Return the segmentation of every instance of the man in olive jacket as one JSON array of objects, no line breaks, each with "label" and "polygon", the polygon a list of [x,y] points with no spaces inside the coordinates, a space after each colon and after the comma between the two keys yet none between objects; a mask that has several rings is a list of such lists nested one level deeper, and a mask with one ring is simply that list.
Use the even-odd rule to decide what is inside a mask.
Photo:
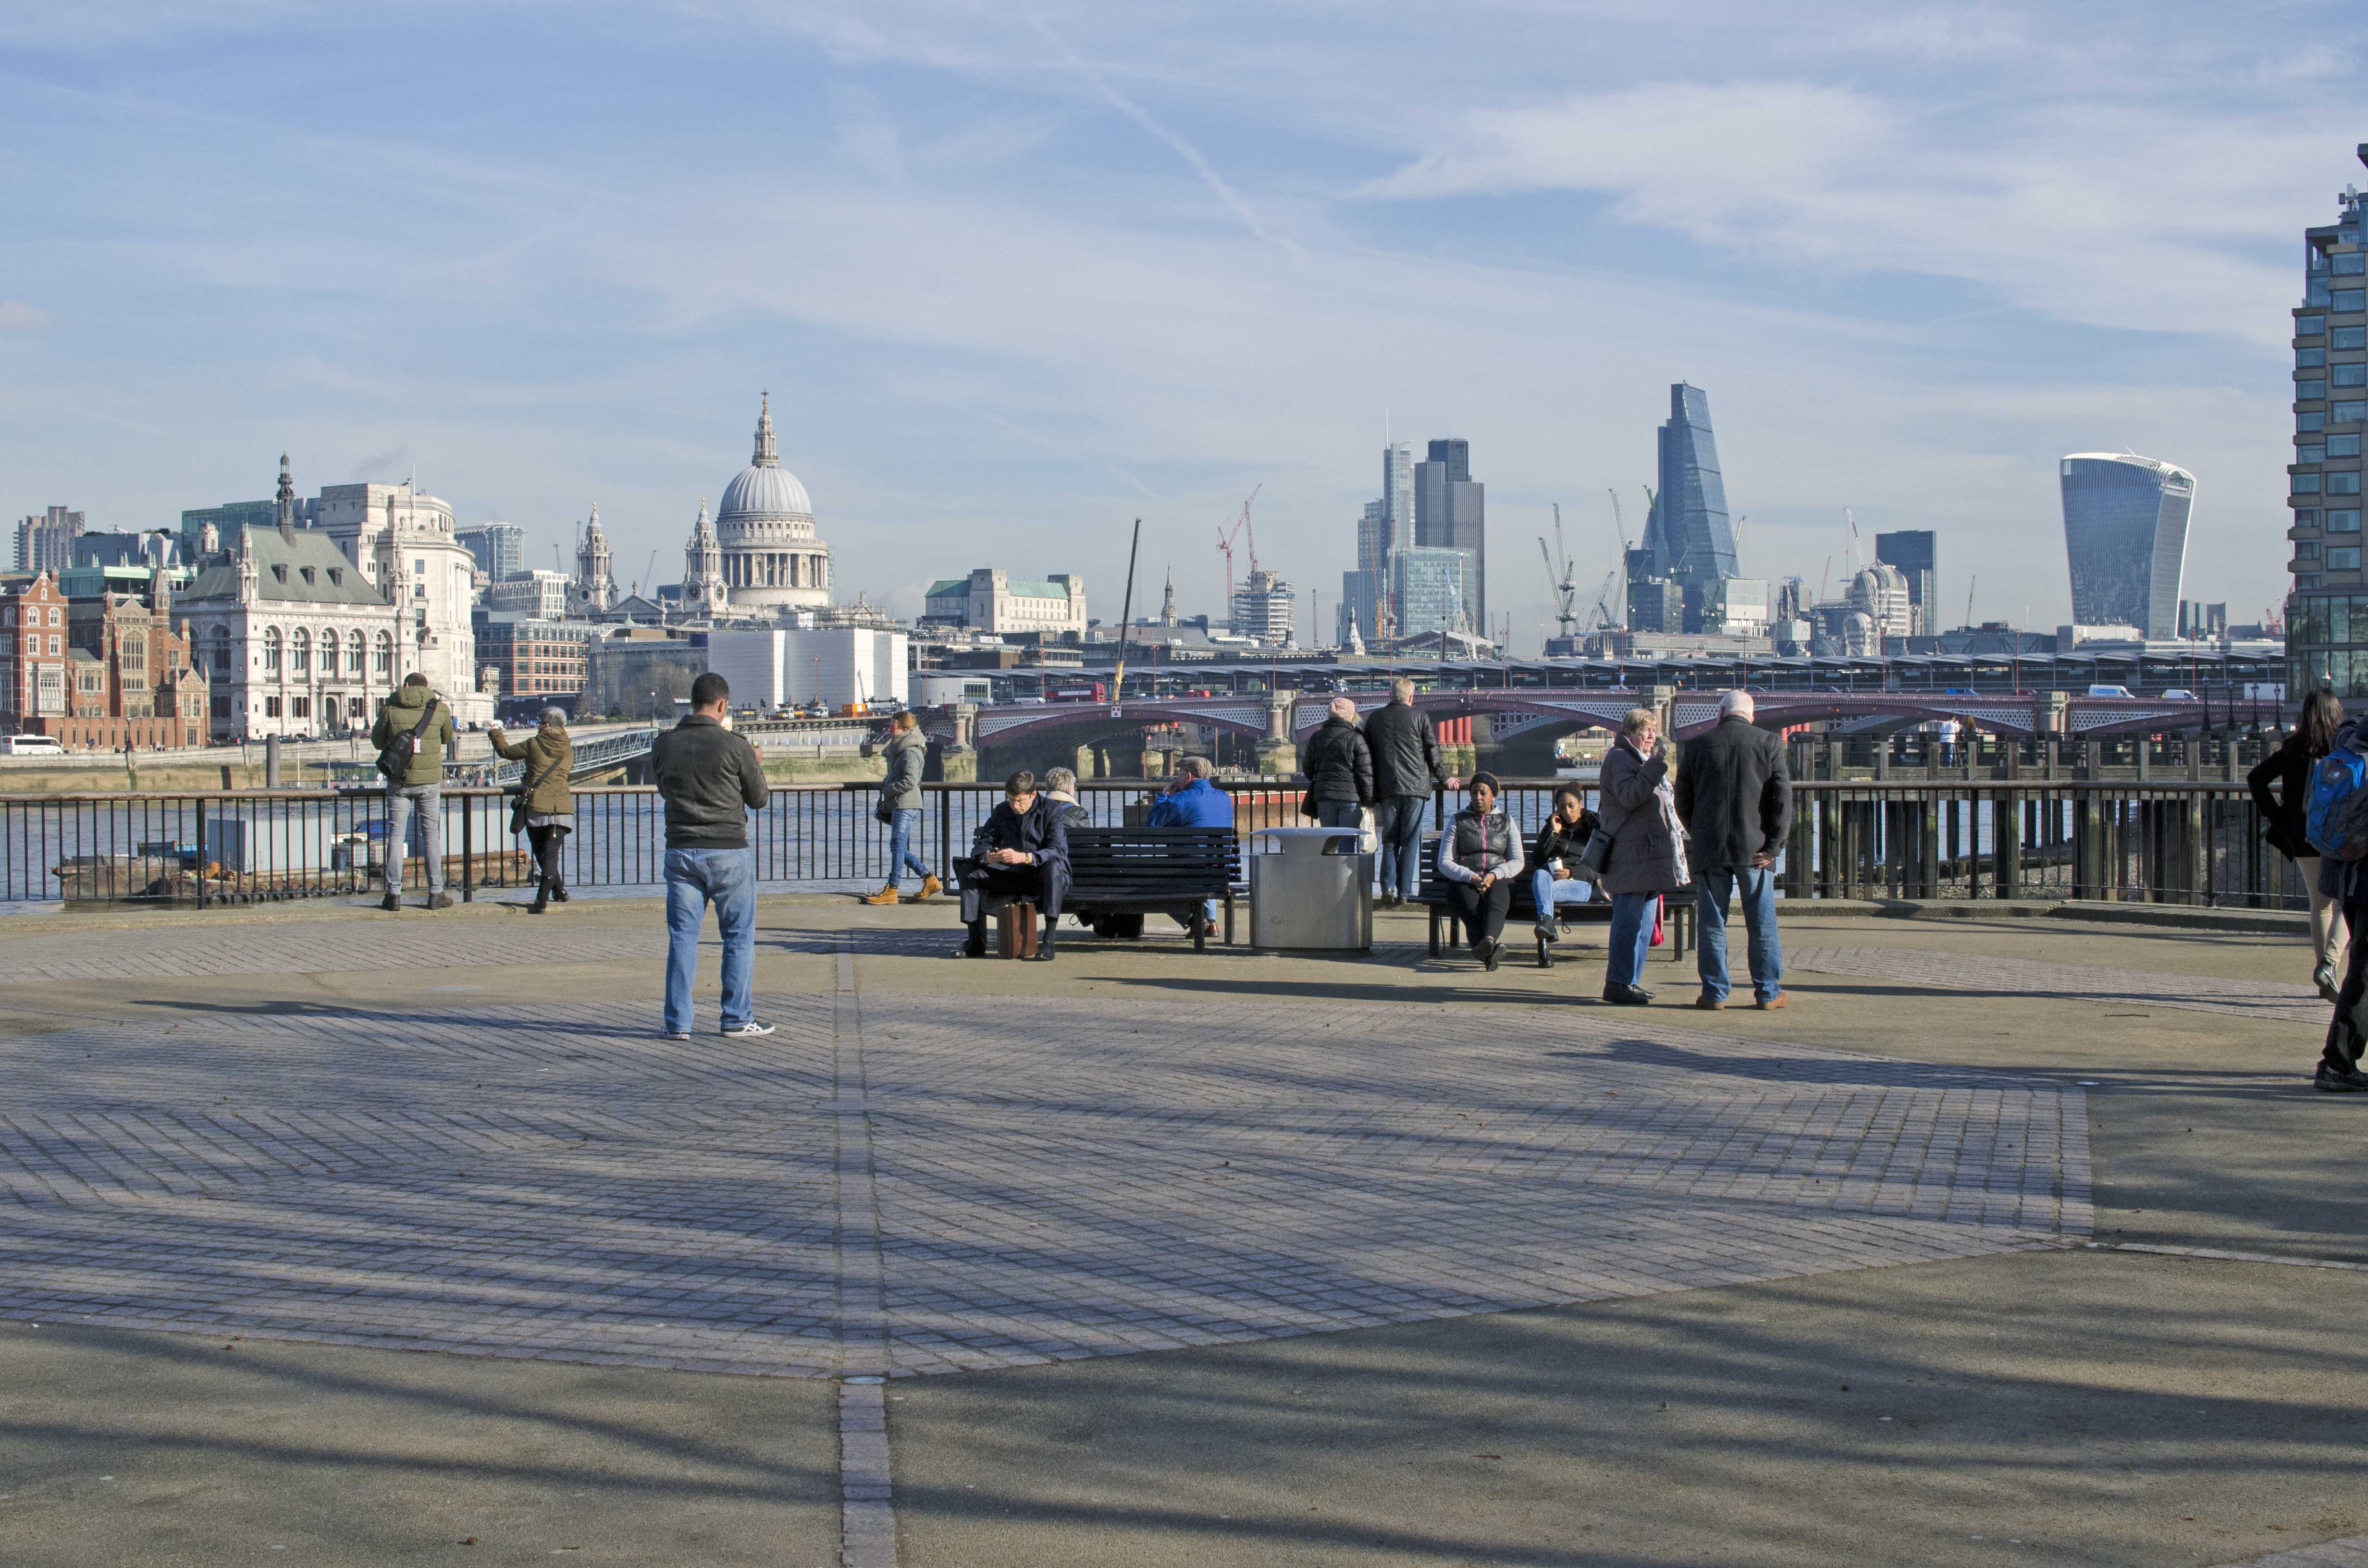
[{"label": "man in olive jacket", "polygon": [[1688,833],[1688,851],[1693,871],[1700,931],[1698,969],[1703,987],[1695,1006],[1708,1010],[1723,1006],[1730,991],[1725,930],[1729,897],[1739,890],[1748,935],[1748,953],[1757,1007],[1766,1011],[1787,1005],[1781,988],[1781,949],[1778,937],[1773,863],[1790,828],[1792,794],[1782,740],[1754,725],[1755,699],[1737,689],[1721,698],[1718,724],[1683,748],[1674,791],[1677,812]]},{"label": "man in olive jacket", "polygon": [[754,1020],[751,985],[756,878],[745,812],[765,808],[769,794],[759,757],[747,740],[728,729],[729,687],[723,676],[711,671],[699,676],[691,685],[691,711],[653,743],[650,769],[666,808],[668,950],[663,1026],[666,1039],[689,1040],[699,936],[708,903],[715,905],[721,945],[721,1034],[733,1037],[770,1035],[774,1027]]},{"label": "man in olive jacket", "polygon": [[416,815],[429,909],[450,908],[452,901],[443,891],[442,820],[440,799],[445,757],[456,733],[450,710],[430,687],[427,676],[415,670],[381,707],[371,733],[371,744],[382,753],[398,746],[408,755],[401,772],[387,778],[387,831],[383,847],[383,910],[399,912],[404,847]]}]

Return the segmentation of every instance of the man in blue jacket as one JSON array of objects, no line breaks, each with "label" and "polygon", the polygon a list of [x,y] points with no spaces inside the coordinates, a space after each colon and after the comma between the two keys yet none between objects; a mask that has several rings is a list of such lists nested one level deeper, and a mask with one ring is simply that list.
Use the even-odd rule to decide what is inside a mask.
[{"label": "man in blue jacket", "polygon": [[[1209,759],[1195,756],[1181,757],[1170,787],[1153,801],[1145,819],[1145,826],[1234,827],[1234,804],[1229,793],[1211,782],[1215,769]],[[1201,916],[1204,926],[1213,930],[1217,917],[1216,900],[1204,901]]]}]

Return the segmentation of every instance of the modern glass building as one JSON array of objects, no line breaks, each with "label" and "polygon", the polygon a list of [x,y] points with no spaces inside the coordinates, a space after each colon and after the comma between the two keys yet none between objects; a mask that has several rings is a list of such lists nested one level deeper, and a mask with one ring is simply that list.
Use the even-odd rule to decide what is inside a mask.
[{"label": "modern glass building", "polygon": [[1463,551],[1452,549],[1413,546],[1393,553],[1393,589],[1403,617],[1397,636],[1411,639],[1446,632],[1478,631],[1464,619],[1466,558]]},{"label": "modern glass building", "polygon": [[1907,582],[1911,607],[1912,636],[1936,636],[1940,631],[1937,566],[1937,533],[1932,530],[1898,530],[1875,534],[1875,561],[1897,568]]},{"label": "modern glass building", "polygon": [[[2294,462],[2288,468],[2292,585],[2286,605],[2289,698],[2325,685],[2346,698],[2368,694],[2368,582],[2362,574],[2362,436],[2368,427],[2368,252],[2362,247],[2362,193],[2346,187],[2335,223],[2305,230],[2305,301],[2293,312]],[[2362,162],[2368,165],[2368,142],[2356,149]]]},{"label": "modern glass building", "polygon": [[1485,583],[1486,564],[1485,484],[1471,479],[1468,440],[1452,438],[1429,441],[1428,460],[1415,464],[1415,527],[1413,543],[1421,547],[1457,549],[1466,556],[1465,614],[1471,628],[1483,631],[1488,625]]},{"label": "modern glass building", "polygon": [[1739,574],[1736,549],[1705,392],[1682,381],[1671,386],[1671,415],[1658,430],[1658,488],[1643,545],[1651,557],[1649,576],[1672,581],[1683,591],[1685,631],[1699,631],[1711,585]]},{"label": "modern glass building", "polygon": [[2167,462],[2126,453],[2082,453],[2061,460],[2060,477],[2074,622],[2089,626],[2130,625],[2149,639],[2170,639],[2176,635],[2184,551],[2195,486],[2193,475]]},{"label": "modern glass building", "polygon": [[454,538],[470,551],[478,566],[491,581],[501,581],[517,575],[527,569],[524,558],[524,528],[504,522],[492,522],[455,530]]}]

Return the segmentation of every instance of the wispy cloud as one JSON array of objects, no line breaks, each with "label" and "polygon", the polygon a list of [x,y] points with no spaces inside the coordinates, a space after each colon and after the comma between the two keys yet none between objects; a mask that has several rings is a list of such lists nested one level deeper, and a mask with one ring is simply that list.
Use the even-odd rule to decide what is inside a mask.
[{"label": "wispy cloud", "polygon": [[31,333],[40,331],[49,326],[51,319],[48,313],[23,301],[0,301],[0,332]]}]

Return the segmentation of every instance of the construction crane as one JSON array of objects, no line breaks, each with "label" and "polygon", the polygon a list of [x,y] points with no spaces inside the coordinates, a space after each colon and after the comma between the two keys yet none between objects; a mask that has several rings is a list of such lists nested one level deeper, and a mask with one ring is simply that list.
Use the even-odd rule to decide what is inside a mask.
[{"label": "construction crane", "polygon": [[1254,532],[1251,528],[1251,504],[1262,488],[1262,482],[1244,502],[1239,517],[1232,521],[1230,528],[1221,524],[1218,529],[1218,548],[1224,556],[1226,564],[1226,590],[1225,604],[1228,627],[1233,627],[1234,612],[1234,542],[1248,529],[1246,544],[1252,574],[1258,570],[1255,549]]},{"label": "construction crane", "polygon": [[[1619,552],[1612,572],[1598,596],[1599,629],[1624,625],[1627,597],[1626,573],[1630,549],[1616,489],[1606,487],[1612,507]],[[1605,604],[1606,596],[1611,596],[1613,608],[1606,609]]]},{"label": "construction crane", "polygon": [[1559,514],[1559,506],[1556,503],[1554,507],[1555,546],[1562,553],[1558,568],[1554,552],[1549,551],[1544,538],[1541,535],[1538,540],[1547,569],[1549,585],[1557,597],[1557,612],[1555,619],[1562,636],[1568,639],[1580,618],[1575,608],[1577,585],[1573,575],[1574,564],[1568,553]]}]

